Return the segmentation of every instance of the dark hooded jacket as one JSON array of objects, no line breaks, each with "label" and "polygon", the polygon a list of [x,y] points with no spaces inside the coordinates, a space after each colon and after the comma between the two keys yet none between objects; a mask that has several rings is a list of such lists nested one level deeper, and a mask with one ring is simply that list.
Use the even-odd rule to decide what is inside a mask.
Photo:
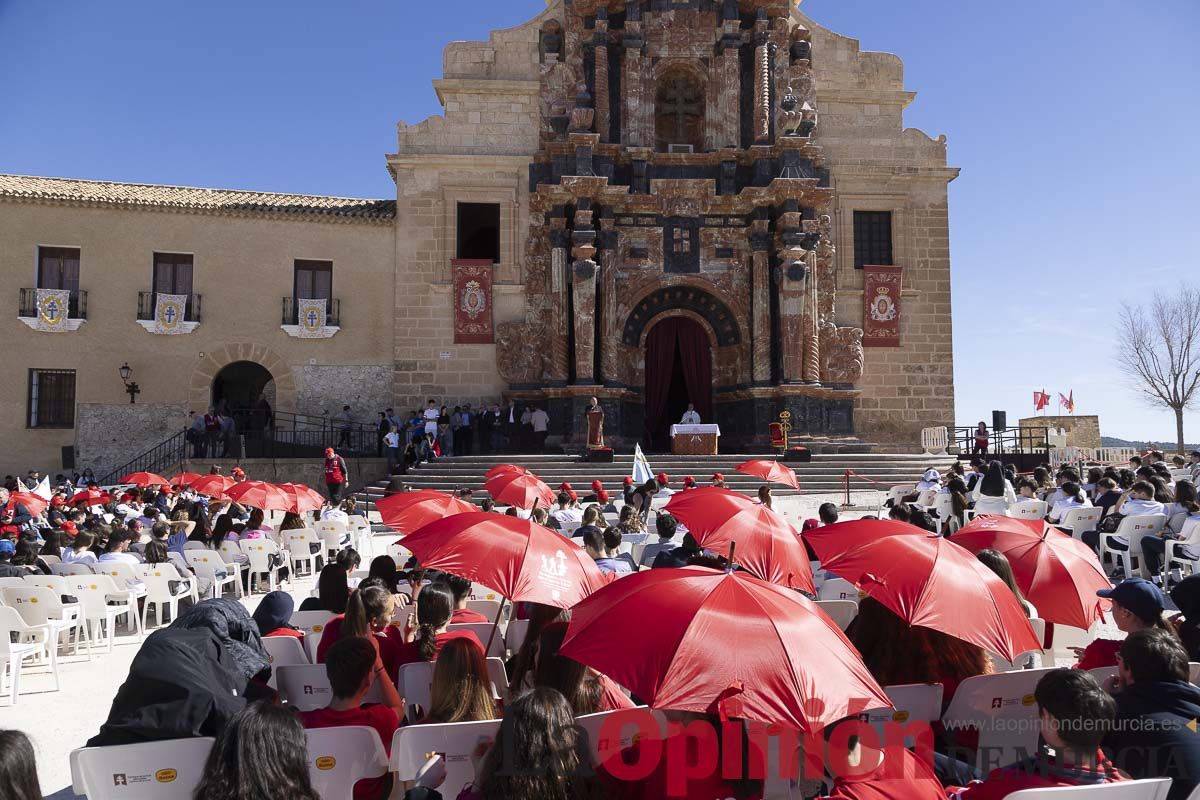
[{"label": "dark hooded jacket", "polygon": [[262,642],[258,627],[244,606],[235,601],[222,598],[217,598],[204,601],[183,612],[169,628],[182,629],[206,628],[213,631],[228,649],[235,666],[247,680],[268,669],[270,662]]},{"label": "dark hooded jacket", "polygon": [[1174,779],[1167,800],[1185,800],[1200,780],[1200,737],[1195,728],[1200,717],[1200,688],[1183,681],[1135,682],[1116,695],[1117,716],[1116,729],[1105,738],[1104,749],[1116,766],[1136,779],[1167,777]]},{"label": "dark hooded jacket", "polygon": [[1178,631],[1190,661],[1200,661],[1200,575],[1192,575],[1180,582],[1170,593],[1170,597],[1183,614],[1185,618]]}]

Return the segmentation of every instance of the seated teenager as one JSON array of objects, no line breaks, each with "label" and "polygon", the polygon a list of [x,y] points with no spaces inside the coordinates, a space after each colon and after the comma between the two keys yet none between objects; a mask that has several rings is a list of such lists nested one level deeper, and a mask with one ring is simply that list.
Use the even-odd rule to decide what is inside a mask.
[{"label": "seated teenager", "polygon": [[610,679],[579,662],[558,654],[568,627],[568,622],[555,622],[545,628],[540,637],[534,681],[534,685],[556,689],[566,698],[576,716],[636,707],[627,695]]},{"label": "seated teenager", "polygon": [[[391,742],[405,712],[405,705],[380,658],[379,651],[368,639],[355,637],[340,640],[328,651],[325,664],[332,695],[327,708],[299,713],[305,728],[312,729],[352,726],[372,727],[378,734],[384,749],[390,755]],[[390,794],[392,782],[391,773],[379,777],[364,779],[354,783],[353,800],[382,800]],[[363,706],[361,701],[376,681],[381,689],[383,704]]]},{"label": "seated teenager", "polygon": [[1040,499],[1037,495],[1037,486],[1033,481],[1027,478],[1019,478],[1014,485],[1017,493],[1016,499],[1017,503],[1032,502]]},{"label": "seated teenager", "polygon": [[395,560],[391,556],[381,555],[373,559],[369,565],[368,578],[374,578],[380,580],[388,590],[394,594],[398,594],[401,577],[398,571]]},{"label": "seated teenager", "polygon": [[572,538],[581,538],[590,530],[594,529],[599,530],[603,530],[603,515],[599,506],[593,504],[588,506],[583,512],[580,524],[571,535]]},{"label": "seated teenager", "polygon": [[1077,670],[1057,669],[1045,674],[1038,682],[1034,694],[1039,713],[1040,736],[1056,755],[1051,756],[1044,750],[1025,761],[992,771],[983,782],[974,782],[961,789],[950,788],[947,795],[955,800],[1000,800],[1019,790],[1063,786],[1079,786],[1098,785],[1127,780],[1107,759],[1099,746],[1113,726],[1115,714],[1114,701],[1089,674]]},{"label": "seated teenager", "polygon": [[497,710],[483,652],[468,640],[460,638],[447,641],[438,654],[433,673],[430,706],[420,723],[452,723],[490,720],[498,717]]},{"label": "seated teenager", "polygon": [[[1119,630],[1129,634],[1151,627],[1172,630],[1162,616],[1166,598],[1157,586],[1143,578],[1129,578],[1111,589],[1097,591],[1098,597],[1111,599],[1112,604],[1111,615]],[[1119,640],[1097,638],[1084,649],[1075,648],[1079,659],[1074,669],[1088,670],[1100,667],[1116,666],[1121,643]]]},{"label": "seated teenager", "polygon": [[1172,778],[1168,800],[1186,800],[1200,781],[1200,737],[1189,728],[1200,715],[1200,689],[1188,682],[1188,656],[1178,639],[1163,630],[1151,628],[1132,633],[1121,643],[1115,699],[1117,724],[1104,740],[1104,749],[1116,766],[1136,779]]},{"label": "seated teenager", "polygon": [[294,609],[294,601],[290,593],[279,591],[273,591],[264,596],[252,616],[262,637],[291,637],[301,639],[306,635],[289,623]]},{"label": "seated teenager", "polygon": [[675,568],[687,566],[689,560],[702,554],[702,549],[691,533],[686,533],[680,546],[660,551],[656,556],[651,567],[655,569],[664,568]]},{"label": "seated teenager", "polygon": [[266,798],[288,798],[292,800],[322,800],[321,795],[313,788],[308,768],[307,743],[302,725],[295,712],[266,700],[251,703],[230,719],[217,736],[202,771],[202,777],[192,796],[196,800],[262,800]]},{"label": "seated teenager", "polygon": [[415,613],[410,618],[404,636],[406,640],[399,651],[399,665],[423,661],[434,661],[446,643],[455,639],[465,639],[479,648],[480,652],[485,652],[484,646],[472,630],[448,631],[454,608],[454,594],[447,584],[439,581],[423,586],[415,600]]},{"label": "seated teenager", "polygon": [[622,531],[615,526],[603,529],[602,534],[608,557],[615,561],[627,563],[630,572],[638,572],[638,566],[629,552],[621,552],[623,537]]},{"label": "seated teenager", "polygon": [[[1110,518],[1118,520],[1130,516],[1153,515],[1165,515],[1165,505],[1154,498],[1159,489],[1150,481],[1137,481],[1132,486],[1129,493],[1120,499],[1114,508]],[[1130,544],[1123,535],[1110,538],[1108,548],[1114,551],[1127,552]],[[1084,533],[1081,537],[1084,542],[1097,549],[1102,534],[1098,530]],[[1114,527],[1109,531],[1115,531]]]},{"label": "seated teenager", "polygon": [[1117,480],[1106,475],[1097,482],[1094,503],[1095,507],[1102,509],[1102,518],[1108,514],[1116,505],[1121,498],[1122,493],[1117,484]]},{"label": "seated teenager", "polygon": [[977,481],[971,492],[976,516],[991,514],[1005,514],[1009,505],[1016,501],[1015,493],[1010,482],[1005,478],[1002,465],[999,461],[994,460],[989,463],[986,472],[981,480]]},{"label": "seated teenager", "polygon": [[658,541],[645,547],[642,554],[640,566],[645,567],[653,566],[659,553],[674,549],[674,541],[678,528],[677,520],[669,513],[662,512],[657,515],[656,521],[657,525]]},{"label": "seated teenager", "polygon": [[450,624],[480,623],[486,623],[493,622],[484,615],[468,609],[467,605],[472,591],[472,583],[458,576],[446,574],[443,579],[452,592],[454,603],[454,610],[451,617]]},{"label": "seated teenager", "polygon": [[570,622],[571,616],[571,609],[563,609],[538,603],[527,603],[529,623],[525,637],[519,649],[506,665],[506,670],[509,681],[509,695],[514,696],[533,687],[533,676],[536,668],[541,632],[551,624],[558,621]]},{"label": "seated teenager", "polygon": [[1051,523],[1059,523],[1070,509],[1090,507],[1090,502],[1078,484],[1072,481],[1068,481],[1061,486],[1062,498],[1055,502],[1048,513],[1048,518]]},{"label": "seated teenager", "polygon": [[345,615],[336,615],[326,623],[317,651],[316,663],[324,663],[329,650],[340,640],[350,638],[369,638],[377,647],[381,660],[393,682],[397,679],[399,668],[402,664],[405,645],[402,633],[392,622],[395,601],[393,595],[385,588],[368,580],[350,595]]},{"label": "seated teenager", "polygon": [[574,501],[566,490],[559,492],[556,497],[557,507],[548,514],[555,520],[559,528],[566,529],[578,527],[582,519],[582,512],[573,505]]},{"label": "seated teenager", "polygon": [[[607,547],[605,539],[607,532],[603,533],[598,530],[590,530],[583,536],[583,545],[585,549],[595,562],[602,573],[627,574],[634,572],[631,564],[624,560],[611,557]],[[611,529],[617,536],[616,540],[619,546],[619,528]]]},{"label": "seated teenager", "polygon": [[305,598],[300,605],[299,611],[313,611],[324,610],[336,614],[344,614],[350,594],[347,571],[342,564],[335,562],[327,565],[321,569],[318,579],[318,596]]}]

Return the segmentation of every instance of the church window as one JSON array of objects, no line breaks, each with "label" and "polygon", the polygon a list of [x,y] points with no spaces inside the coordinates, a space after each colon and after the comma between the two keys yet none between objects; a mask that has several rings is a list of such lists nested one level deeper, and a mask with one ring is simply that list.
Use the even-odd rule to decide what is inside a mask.
[{"label": "church window", "polygon": [[76,370],[44,369],[30,369],[28,373],[27,416],[27,428],[73,428],[75,423],[75,388]]},{"label": "church window", "polygon": [[703,83],[684,70],[670,70],[660,80],[656,96],[656,111],[655,122],[657,149],[665,153],[671,145],[691,145],[696,152],[703,149],[704,134],[705,98]]},{"label": "church window", "polygon": [[854,267],[860,269],[866,265],[877,266],[893,265],[892,216],[891,211],[854,211]]},{"label": "church window", "polygon": [[467,260],[488,260],[495,264],[500,264],[500,203],[469,203],[459,202],[457,206],[457,239],[456,258]]}]

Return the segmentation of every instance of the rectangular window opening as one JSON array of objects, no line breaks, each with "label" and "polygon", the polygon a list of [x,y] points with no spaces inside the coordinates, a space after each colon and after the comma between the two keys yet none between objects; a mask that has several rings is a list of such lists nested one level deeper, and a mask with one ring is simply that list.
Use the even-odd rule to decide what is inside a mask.
[{"label": "rectangular window opening", "polygon": [[459,202],[457,206],[457,233],[456,258],[467,260],[489,260],[494,264],[500,264],[500,203],[467,203]]}]

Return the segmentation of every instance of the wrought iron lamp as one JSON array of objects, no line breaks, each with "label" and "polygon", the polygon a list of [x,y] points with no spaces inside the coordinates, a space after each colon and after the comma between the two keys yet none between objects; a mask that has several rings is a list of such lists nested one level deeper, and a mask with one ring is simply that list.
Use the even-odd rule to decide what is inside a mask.
[{"label": "wrought iron lamp", "polygon": [[130,380],[132,373],[132,368],[125,361],[118,371],[125,387],[125,391],[129,394],[130,400],[130,404],[134,404],[136,396],[141,392],[140,388],[138,384]]}]

